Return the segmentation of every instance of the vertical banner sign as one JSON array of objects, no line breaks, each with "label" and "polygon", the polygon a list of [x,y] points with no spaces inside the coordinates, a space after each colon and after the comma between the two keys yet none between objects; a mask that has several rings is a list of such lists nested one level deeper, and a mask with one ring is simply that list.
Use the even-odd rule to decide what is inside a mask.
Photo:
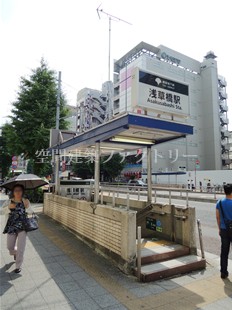
[{"label": "vertical banner sign", "polygon": [[175,81],[165,77],[136,68],[135,67],[132,77],[132,104],[134,108],[142,108],[159,112],[167,114],[176,115],[185,117],[189,116],[189,85],[181,82]]}]

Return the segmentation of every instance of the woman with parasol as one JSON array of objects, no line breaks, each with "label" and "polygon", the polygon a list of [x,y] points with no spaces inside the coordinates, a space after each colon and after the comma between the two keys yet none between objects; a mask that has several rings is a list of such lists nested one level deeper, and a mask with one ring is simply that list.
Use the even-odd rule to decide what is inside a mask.
[{"label": "woman with parasol", "polygon": [[12,191],[12,198],[4,203],[3,207],[3,211],[7,217],[7,221],[4,229],[3,234],[7,234],[7,247],[9,251],[10,255],[13,255],[15,260],[16,266],[15,273],[20,273],[23,261],[26,243],[27,231],[26,227],[27,219],[27,214],[33,214],[34,212],[30,204],[29,200],[24,198],[24,193],[25,189],[31,189],[36,188],[45,184],[43,180],[36,176],[30,175],[21,175],[10,180],[3,184],[2,186]]}]

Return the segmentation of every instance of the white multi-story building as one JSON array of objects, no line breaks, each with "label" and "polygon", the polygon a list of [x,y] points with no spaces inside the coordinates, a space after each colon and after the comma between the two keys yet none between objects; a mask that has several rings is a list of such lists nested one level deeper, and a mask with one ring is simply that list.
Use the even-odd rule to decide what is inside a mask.
[{"label": "white multi-story building", "polygon": [[[157,47],[142,42],[135,47],[114,63],[114,88],[113,111],[114,116],[128,111],[141,114],[152,115],[157,119],[169,119],[175,122],[185,122],[194,126],[194,135],[158,145],[153,148],[153,172],[167,172],[185,170],[189,171],[194,169],[211,170],[230,169],[232,160],[229,155],[228,130],[226,82],[224,77],[218,76],[216,57],[213,52],[207,53],[202,62],[191,58],[176,51],[162,45]],[[146,163],[144,158],[143,162],[144,170],[146,170]]]},{"label": "white multi-story building", "polygon": [[83,132],[104,122],[108,120],[112,117],[113,110],[112,103],[112,99],[113,85],[111,81],[103,83],[101,91],[89,88],[85,88],[79,91],[77,95],[77,132],[79,133]]}]

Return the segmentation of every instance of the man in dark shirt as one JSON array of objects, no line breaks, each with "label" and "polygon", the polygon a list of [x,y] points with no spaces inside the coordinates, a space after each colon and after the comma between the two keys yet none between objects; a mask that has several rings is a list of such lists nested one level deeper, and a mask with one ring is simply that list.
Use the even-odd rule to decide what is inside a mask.
[{"label": "man in dark shirt", "polygon": [[228,258],[230,249],[230,245],[232,241],[232,238],[229,233],[226,225],[225,220],[228,221],[232,221],[232,184],[227,184],[225,185],[224,186],[224,190],[226,197],[217,202],[216,207],[216,217],[219,230],[219,234],[221,238],[221,258],[220,262],[221,266],[221,278],[224,279],[228,277],[229,276],[228,269]]}]

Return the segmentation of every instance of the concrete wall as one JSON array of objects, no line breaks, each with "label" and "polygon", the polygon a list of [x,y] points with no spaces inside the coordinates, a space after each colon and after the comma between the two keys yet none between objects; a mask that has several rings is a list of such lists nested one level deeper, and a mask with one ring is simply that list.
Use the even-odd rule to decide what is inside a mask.
[{"label": "concrete wall", "polygon": [[[146,201],[138,200],[131,200],[130,198],[129,203],[129,207],[138,210],[136,209],[141,209],[146,207],[147,206],[147,202]],[[115,206],[126,206],[127,204],[127,199],[118,197],[115,197]],[[113,204],[113,200],[112,196],[108,196],[104,195],[103,198],[103,203],[109,204],[111,205]]]},{"label": "concrete wall", "polygon": [[[161,239],[173,241],[186,246],[189,247],[192,254],[196,254],[196,227],[195,208],[186,208],[182,206],[178,206],[161,204],[155,203],[157,204],[153,204],[151,209],[141,213],[138,212],[137,217],[137,226],[141,226],[143,238],[149,237],[150,238],[155,237]],[[147,227],[147,218],[153,219],[159,224],[157,230],[153,230]]]},{"label": "concrete wall", "polygon": [[[187,208],[183,206],[157,203],[154,203],[150,206],[148,206],[146,201],[134,200],[130,199],[130,207],[137,211],[136,220],[136,226],[141,226],[142,238],[151,238],[156,237],[161,239],[173,241],[186,246],[190,248],[191,253],[196,254],[196,225],[195,208],[189,207]],[[158,225],[156,230],[148,228],[147,222],[148,218],[150,219],[154,219]],[[119,205],[126,206],[128,200],[124,198],[119,198],[115,197],[115,205]],[[103,202],[108,204],[112,204],[112,197],[107,196],[103,196]]]},{"label": "concrete wall", "polygon": [[111,258],[119,267],[125,271],[129,271],[131,267],[135,265],[136,247],[136,212],[113,208],[109,206],[97,205],[97,209],[93,210],[93,204],[90,202],[72,199],[51,194],[45,194],[44,205],[44,213],[64,225],[71,230],[81,239],[103,255]]},{"label": "concrete wall", "polygon": [[[163,239],[173,241],[174,237],[173,232],[172,217],[171,213],[172,213],[171,205],[155,204],[153,204],[152,209],[148,211],[137,214],[137,226],[141,226],[142,233],[142,237],[145,238],[150,238],[154,237],[163,238]],[[147,229],[146,220],[147,218],[151,218],[157,221],[160,221],[161,225],[159,226],[162,228],[162,232],[155,231],[148,228]]]}]

